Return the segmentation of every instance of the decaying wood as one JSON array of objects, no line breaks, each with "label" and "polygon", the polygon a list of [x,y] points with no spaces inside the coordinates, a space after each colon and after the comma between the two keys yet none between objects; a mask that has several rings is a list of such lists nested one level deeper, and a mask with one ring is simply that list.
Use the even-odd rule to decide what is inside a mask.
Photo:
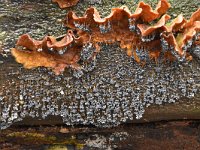
[{"label": "decaying wood", "polygon": [[[8,50],[8,46],[13,47],[13,43],[9,41],[10,36],[9,38],[5,38],[3,45],[7,46],[7,51],[4,50],[3,54],[0,58],[0,102],[4,101],[0,107],[0,114],[3,114],[5,103],[9,105],[9,103],[13,109],[13,106],[17,106],[19,110],[13,110],[15,112],[21,110],[20,106],[24,105],[25,102],[43,102],[45,103],[43,98],[51,98],[50,102],[54,102],[58,103],[65,101],[67,105],[71,107],[74,105],[70,102],[76,103],[78,101],[74,101],[75,94],[73,92],[83,86],[88,86],[89,82],[86,82],[89,77],[85,76],[83,82],[81,79],[77,79],[70,76],[73,74],[73,70],[68,70],[62,75],[57,77],[50,71],[43,68],[41,69],[30,70],[22,69],[22,66],[16,63]],[[156,121],[167,120],[197,119],[200,119],[200,96],[198,91],[193,98],[188,99],[185,97],[181,97],[174,104],[170,103],[170,104],[163,102],[162,105],[155,105],[151,104],[148,108],[145,108],[145,112],[138,113],[138,119],[135,119],[134,110],[130,114],[134,117],[130,120],[126,120],[126,122],[133,123],[139,123]],[[107,61],[107,59],[111,58],[113,55],[117,57],[119,56],[119,60],[112,63],[116,65],[126,62],[120,58],[124,58],[116,52],[120,50],[119,45],[115,46],[109,46],[103,45],[104,49],[103,51],[102,58],[106,57],[103,61],[98,62],[99,72],[95,71],[87,73],[85,74],[91,74],[93,81],[93,77],[99,79],[101,75],[105,78],[107,78],[107,74],[103,74],[110,69],[105,67],[106,65],[114,59],[114,56],[111,60]],[[19,122],[18,119],[16,125],[52,125],[63,124],[62,118],[58,116],[49,116],[45,119],[37,118],[36,114],[33,114],[34,118],[28,117]],[[30,5],[25,4],[17,6],[25,13],[19,15],[19,18],[15,16],[11,25],[15,29],[16,33],[20,35],[20,32],[18,31],[19,27],[16,26],[14,21],[20,20],[23,21],[23,17],[26,18],[24,22],[25,26],[28,24],[32,29],[31,23],[37,20],[37,18],[33,18],[33,20],[29,21],[30,16],[26,17],[27,10],[34,14],[34,9],[39,8],[41,3],[35,3]],[[199,61],[197,57],[192,63],[197,73],[196,77],[194,77],[194,82],[195,88],[199,88],[199,71],[198,73]],[[145,74],[145,77],[152,75],[152,76],[157,74],[156,69],[156,64],[153,64],[154,70],[150,68],[145,71],[149,72]],[[182,65],[186,68],[183,68],[183,72],[180,73],[181,75],[185,73],[187,76],[193,68]],[[40,24],[43,20],[37,24],[38,28],[42,28],[41,33],[46,34],[43,29],[46,29],[45,24]],[[76,81],[82,81],[79,88],[74,87],[70,89],[69,85],[73,86]],[[37,110],[37,104],[35,104],[28,109],[29,113],[33,110]],[[3,23],[8,23],[9,21],[5,19],[6,17],[2,15],[0,19],[2,19]],[[111,56],[107,56],[106,50],[111,50],[112,52]],[[3,28],[6,30],[7,34],[12,35],[9,29]],[[122,83],[120,86],[126,86],[125,81],[126,77]],[[87,108],[91,108],[88,106],[84,106],[85,112],[87,114]],[[109,87],[106,82],[105,90],[108,90]],[[133,87],[134,91],[137,86],[134,82]],[[171,88],[170,91],[175,90],[174,94],[176,94],[176,89]],[[97,116],[103,116],[102,112]],[[78,107],[74,110],[80,111]],[[40,17],[41,19],[44,15],[43,13]],[[120,106],[122,112],[124,108]],[[8,55],[8,57],[4,57],[6,56],[5,51]],[[8,110],[12,113],[12,109]],[[116,122],[118,123],[121,121],[117,120]],[[107,71],[103,72],[104,68]],[[48,11],[45,8],[44,11]],[[77,82],[76,85],[80,85]],[[87,91],[91,92],[91,89]],[[104,105],[108,105],[106,102]],[[123,115],[119,117],[125,117]],[[143,117],[139,116],[143,114]],[[83,118],[87,118],[85,115]],[[96,114],[92,115],[95,117]],[[33,7],[35,5],[38,7]],[[112,51],[116,51],[115,53]],[[73,96],[70,98],[68,97]]]},{"label": "decaying wood", "polygon": [[0,135],[0,149],[48,149],[46,150],[67,149],[74,150],[81,149],[93,149],[97,150],[106,149],[117,149],[121,150],[126,149],[177,149],[199,149],[200,145],[199,140],[200,129],[199,131],[200,123],[197,121],[176,121],[174,122],[162,122],[141,124],[133,125],[135,124],[122,125],[116,128],[109,128],[99,129],[91,127],[81,127],[79,126],[72,128],[64,126],[49,127],[51,126],[43,127],[22,127],[24,128],[15,127],[8,129],[2,131]]},{"label": "decaying wood", "polygon": [[[139,123],[150,122],[166,120],[168,121],[170,120],[199,119],[200,119],[200,95],[198,94],[193,98],[191,99],[183,98],[179,101],[173,104],[156,105],[146,108],[143,117],[139,120],[134,118],[133,120],[126,122],[133,123]],[[0,68],[1,75],[0,82],[0,87],[5,86],[5,82],[6,80],[15,81],[20,81],[20,79],[17,79],[18,75],[17,71],[18,72],[21,67],[21,65],[17,64],[16,63],[12,57],[11,56],[7,58],[1,58],[3,61]],[[17,125],[62,125],[63,123],[62,118],[58,116],[50,116],[45,119],[40,118],[42,117],[36,118],[38,117],[34,118],[28,117],[19,122],[14,123]],[[11,93],[8,93],[14,97],[15,93],[15,87],[13,87],[13,89],[10,89]],[[32,70],[24,70],[20,71],[21,76],[22,75]],[[17,75],[12,75],[12,73],[14,74],[16,73]]]},{"label": "decaying wood", "polygon": [[[68,122],[61,117],[49,115],[44,119],[33,114],[34,118],[30,117],[25,117],[20,121],[13,118],[17,115],[13,112],[18,112],[18,117],[25,102],[35,102],[48,103],[46,98],[51,98],[50,102],[56,103],[66,102],[65,105],[72,107],[71,102],[76,102],[73,98],[75,89],[80,89],[81,86],[86,86],[88,78],[84,77],[84,81],[82,85],[77,88],[73,86],[78,79],[72,77],[72,82],[67,82],[71,77],[72,72],[68,70],[62,75],[56,76],[50,71],[43,68],[31,70],[24,69],[21,65],[16,63],[14,59],[10,54],[9,48],[13,47],[15,42],[13,39],[17,39],[20,35],[31,31],[33,35],[40,39],[49,33],[53,32],[56,36],[66,33],[61,31],[59,21],[66,15],[53,5],[49,5],[49,1],[44,3],[44,0],[26,1],[27,3],[12,4],[12,1],[0,1],[1,10],[3,9],[0,15],[0,109],[0,116],[6,116],[5,112],[4,105],[7,109],[9,104],[12,109],[8,110],[13,116],[6,120],[8,126],[6,126],[0,117],[0,123],[1,127],[6,127],[14,125],[6,129],[0,131],[0,149],[67,149],[110,149],[108,148],[126,149],[199,149],[200,146],[199,141],[199,122],[195,122],[193,119],[200,119],[200,94],[198,91],[193,98],[182,97],[174,103],[151,104],[145,111],[141,119],[135,119],[134,110],[130,113],[133,114],[132,120],[125,120],[126,123],[110,128],[99,128],[89,125],[65,126]],[[111,53],[120,58],[115,62],[111,60],[107,61],[108,57],[106,51],[111,49],[119,52],[119,46],[104,46],[103,53],[101,56],[106,56],[102,62],[97,62],[97,66],[101,68],[89,73],[98,80],[101,73],[104,78],[108,77],[103,70],[110,71],[106,68],[113,65],[107,63],[110,61],[117,65],[124,62],[123,57],[119,57],[118,53]],[[190,14],[196,10],[200,5],[200,1],[174,0],[172,8],[174,17],[182,11],[189,18]],[[121,5],[120,1],[113,1],[108,0],[96,6],[98,9],[102,8],[103,12],[106,10],[108,15],[110,8],[114,5]],[[80,15],[84,13],[80,11],[86,10],[88,1],[84,1],[84,4],[80,3],[72,9],[77,9]],[[192,69],[188,66],[183,66],[181,74],[191,76],[190,72]],[[192,63],[195,71],[199,68],[199,59],[197,56]],[[147,69],[147,76],[156,75],[156,67],[154,63],[154,69]],[[193,78],[196,88],[200,87],[199,73]],[[30,115],[33,110],[37,110],[37,103],[26,110]],[[180,90],[171,88],[171,91],[175,90],[174,94],[180,94]],[[181,122],[164,122],[171,120],[185,120]],[[181,80],[174,75],[175,79],[173,82]],[[99,117],[107,115],[103,114],[94,114]],[[120,104],[122,113],[124,107]],[[108,86],[105,80],[106,91]],[[127,5],[131,1],[125,1]],[[85,111],[88,112],[88,104]],[[138,84],[133,84],[135,88]],[[88,119],[84,115],[83,119]],[[169,68],[163,68],[164,71]],[[78,110],[76,107],[72,110]],[[105,101],[105,105],[109,104]],[[123,114],[119,117],[123,118]],[[69,98],[70,94],[73,97]],[[53,19],[55,22],[51,23]],[[71,85],[72,87],[65,87]],[[103,6],[109,6],[108,8]],[[50,26],[49,30],[47,26]],[[187,121],[192,119],[193,121]]]}]

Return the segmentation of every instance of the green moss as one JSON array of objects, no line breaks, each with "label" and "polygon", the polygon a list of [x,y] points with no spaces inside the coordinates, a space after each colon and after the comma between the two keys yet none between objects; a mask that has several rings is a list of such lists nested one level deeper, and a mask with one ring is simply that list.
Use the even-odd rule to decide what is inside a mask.
[{"label": "green moss", "polygon": [[2,41],[6,36],[6,32],[5,31],[1,31],[0,29],[0,41]]},{"label": "green moss", "polygon": [[0,143],[2,143],[6,141],[6,139],[1,137],[0,138]]},{"label": "green moss", "polygon": [[40,138],[45,136],[43,135],[45,134],[31,133],[17,132],[16,132],[14,132],[9,134],[6,136],[11,137],[37,137],[35,138],[40,137]]},{"label": "green moss", "polygon": [[52,136],[47,136],[43,134],[36,133],[20,132],[15,132],[8,134],[7,137],[18,138],[22,138],[27,141],[31,142],[32,141],[43,142],[47,143],[51,143],[56,141],[56,137]]},{"label": "green moss", "polygon": [[176,38],[177,43],[180,47],[182,42],[183,36],[183,34],[181,33],[179,33]]},{"label": "green moss", "polygon": [[62,139],[57,138],[54,136],[37,133],[23,132],[13,132],[9,134],[5,137],[8,139],[8,138],[11,139],[9,138],[15,139],[15,137],[18,141],[21,138],[22,139],[20,143],[22,142],[23,144],[23,142],[27,144],[32,143],[39,143],[37,144],[41,143],[60,145],[73,145],[79,150],[83,149],[84,145],[84,144],[79,143],[76,139],[77,138],[70,137],[72,138],[60,138]]},{"label": "green moss", "polygon": [[169,27],[172,23],[173,22],[170,22],[166,23],[166,26]]},{"label": "green moss", "polygon": [[[65,145],[53,145],[49,147],[45,150],[68,150],[67,146]],[[78,150],[82,150],[84,145],[81,144],[80,146],[78,145],[75,146],[75,149]]]},{"label": "green moss", "polygon": [[68,150],[66,146],[62,145],[54,145],[52,146],[51,146],[45,150]]},{"label": "green moss", "polygon": [[53,144],[57,144],[68,145],[73,145],[77,148],[76,149],[80,150],[83,149],[84,145],[84,144],[79,143],[75,138],[69,138],[71,139],[66,139],[62,141],[60,141],[56,143]]}]

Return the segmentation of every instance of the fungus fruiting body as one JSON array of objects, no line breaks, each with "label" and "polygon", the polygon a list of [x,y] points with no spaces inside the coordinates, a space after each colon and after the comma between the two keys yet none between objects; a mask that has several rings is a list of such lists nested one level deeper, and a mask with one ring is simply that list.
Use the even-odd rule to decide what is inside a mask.
[{"label": "fungus fruiting body", "polygon": [[[82,67],[78,61],[85,61],[87,64],[96,59],[96,54],[100,52],[101,48],[100,44],[103,43],[110,44],[118,42],[120,47],[126,50],[127,55],[134,58],[135,61],[143,65],[147,62],[138,55],[143,51],[149,55],[149,58],[157,62],[162,56],[163,62],[167,60],[174,61],[192,60],[192,57],[188,49],[199,45],[198,38],[199,38],[198,34],[200,30],[200,9],[193,13],[193,14],[189,20],[184,19],[182,15],[178,15],[178,17],[169,22],[170,16],[165,12],[170,8],[170,4],[165,0],[161,0],[158,4],[155,10],[154,10],[147,4],[140,2],[137,7],[135,13],[131,14],[127,7],[113,8],[111,14],[105,18],[101,18],[98,12],[95,8],[89,8],[83,17],[77,17],[74,12],[69,12],[65,20],[65,25],[72,29],[59,41],[52,36],[46,37],[41,41],[37,41],[31,38],[27,35],[22,35],[18,40],[16,48],[12,49],[12,53],[18,62],[24,64],[24,68],[32,68],[41,66],[45,67],[52,68],[56,74],[63,72],[65,68],[71,67],[75,69],[81,69]],[[93,49],[92,52],[86,49],[86,45],[88,45]],[[85,59],[87,56],[89,52],[90,58]]]}]

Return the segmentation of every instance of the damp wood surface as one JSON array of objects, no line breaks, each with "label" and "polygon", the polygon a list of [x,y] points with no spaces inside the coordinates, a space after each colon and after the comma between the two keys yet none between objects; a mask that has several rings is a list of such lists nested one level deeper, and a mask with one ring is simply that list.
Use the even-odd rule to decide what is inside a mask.
[{"label": "damp wood surface", "polygon": [[[112,7],[117,7],[123,5],[127,5],[132,12],[136,6],[137,2],[135,1],[133,6],[133,2],[128,0],[108,1],[103,0],[98,2],[94,0],[87,0],[81,1],[75,6],[66,10],[59,9],[56,5],[51,3],[51,1],[21,1],[15,2],[7,0],[9,1],[1,1],[0,4],[1,5],[0,12],[0,48],[1,52],[0,61],[0,87],[6,89],[6,86],[10,87],[7,94],[14,98],[16,90],[14,85],[21,84],[19,77],[24,75],[31,74],[34,78],[34,74],[40,74],[37,69],[35,70],[27,70],[22,68],[22,66],[16,63],[10,53],[9,49],[14,46],[15,42],[19,35],[29,32],[32,36],[39,39],[43,37],[47,34],[50,34],[56,36],[61,35],[66,31],[62,26],[62,20],[65,16],[68,10],[75,10],[78,14],[82,15],[88,6],[94,6],[105,16],[109,14]],[[145,112],[142,118],[138,120],[136,119],[126,122],[133,123],[140,123],[156,121],[167,120],[197,119],[200,119],[200,95],[198,92],[195,97],[191,99],[183,98],[179,101],[173,104],[153,105],[145,109]],[[175,17],[182,12],[185,17],[189,17],[200,5],[199,1],[189,1],[185,0],[181,2],[177,0],[171,1],[170,1],[173,7],[170,11],[171,15]],[[62,119],[54,116],[50,116],[43,120],[40,118],[25,118],[24,121],[17,122],[16,125],[53,125],[62,124]],[[153,7],[158,1],[148,1]]]},{"label": "damp wood surface", "polygon": [[[145,111],[142,118],[138,119],[128,120],[124,123],[116,127],[108,128],[98,128],[92,125],[86,126],[79,125],[77,126],[66,126],[63,122],[62,118],[58,116],[49,116],[44,119],[35,117],[25,117],[22,121],[18,121],[8,128],[0,131],[0,149],[43,149],[47,150],[62,149],[67,149],[71,150],[80,149],[122,149],[200,149],[200,129],[200,123],[195,119],[200,119],[200,93],[197,93],[194,98],[180,98],[180,100],[174,103],[165,103],[161,105],[150,105]],[[41,89],[46,92],[49,90],[47,84],[53,85],[49,93],[54,92],[53,87],[58,88],[57,92],[63,94],[61,87],[65,87],[65,83],[61,83],[63,78],[59,76],[54,78],[50,71],[39,69],[23,69],[22,65],[18,64],[10,54],[10,48],[14,46],[18,37],[22,34],[29,32],[34,38],[41,39],[47,34],[58,36],[64,34],[65,30],[62,26],[62,20],[65,16],[68,10],[75,10],[81,17],[88,6],[96,6],[103,16],[109,15],[111,7],[118,7],[122,5],[126,5],[133,11],[139,1],[134,1],[134,7],[132,4],[133,2],[128,0],[101,0],[97,1],[93,0],[81,0],[77,5],[65,10],[59,9],[57,5],[49,0],[46,1],[42,0],[30,1],[32,0],[22,1],[4,0],[0,2],[0,32],[0,49],[2,52],[0,56],[0,90],[0,95],[4,97],[8,97],[8,100],[11,105],[16,105],[15,100],[23,99],[19,95],[20,89],[20,85],[29,90],[30,99],[34,101],[34,90]],[[199,0],[190,1],[186,0],[181,1],[177,0],[171,0],[172,7],[170,10],[170,14],[175,17],[182,12],[186,18],[200,6]],[[158,0],[147,0],[154,7]],[[49,83],[45,83],[39,86],[39,80],[49,81]],[[183,121],[164,122],[173,120],[181,120]],[[194,64],[198,66],[199,62],[195,60]],[[60,97],[56,93],[53,98]],[[51,78],[48,78],[49,71]],[[0,114],[3,108],[1,105]],[[66,71],[65,75],[69,75]],[[114,46],[113,50],[117,49]],[[184,69],[187,71],[187,67]]]},{"label": "damp wood surface", "polygon": [[160,122],[137,124],[124,124],[114,128],[104,128],[98,129],[94,127],[90,126],[85,127],[81,126],[68,127],[66,126],[27,126],[19,127],[17,126],[1,131],[0,138],[0,148],[4,150],[29,149],[54,150],[67,150],[105,150],[109,149],[122,150],[126,149],[129,150],[149,150],[154,149],[159,150],[164,149],[162,150],[175,149],[179,150],[186,149],[200,149],[200,121],[175,121],[173,122]]},{"label": "damp wood surface", "polygon": [[[145,113],[144,113],[142,118],[138,120],[138,119],[133,118],[133,120],[129,121],[126,122],[129,123],[143,123],[148,122],[161,121],[165,120],[167,121],[171,120],[200,119],[200,97],[199,93],[197,94],[196,94],[195,98],[190,99],[186,98],[181,98],[178,102],[166,104],[158,105],[152,105],[147,108],[145,108]],[[30,73],[33,78],[34,76],[35,71],[37,72],[37,68],[36,70],[31,70],[23,69],[21,65],[17,64],[14,59],[14,58],[11,57],[7,58],[3,58],[2,56],[0,57],[3,62],[1,65],[0,72],[0,86],[4,87],[6,90],[6,86],[10,87],[9,88],[7,95],[8,94],[13,98],[14,98],[17,90],[15,89],[16,85],[14,84],[20,84],[19,79],[20,81],[19,76],[23,76],[23,72],[25,74]],[[61,118],[57,116],[53,116],[49,115],[45,120],[40,117],[31,118],[33,117],[27,117],[21,121],[14,123],[17,125],[59,125],[63,124],[62,118]],[[36,90],[34,89],[38,87],[34,87],[30,90]],[[16,98],[19,99],[18,95]],[[40,73],[42,74],[40,75],[44,74],[46,73]],[[25,89],[26,87],[26,83],[25,83]],[[65,85],[61,85],[59,86],[63,86]]]},{"label": "damp wood surface", "polygon": [[[8,1],[4,1],[0,3],[2,7],[1,10],[0,23],[1,27],[1,38],[0,36],[2,46],[0,47],[6,49],[2,53],[0,63],[0,82],[1,86],[5,86],[5,84],[9,79],[9,82],[13,80],[13,82],[17,81],[17,82],[21,79],[17,79],[19,71],[22,76],[24,72],[31,72],[31,70],[20,69],[21,65],[17,64],[12,57],[9,52],[9,48],[13,47],[16,41],[13,39],[17,39],[20,34],[28,32],[37,38],[42,38],[46,33],[51,34],[56,36],[60,35],[64,33],[63,28],[59,27],[61,26],[60,19],[65,16],[67,10],[61,10],[54,5],[49,1],[42,2],[42,1],[35,2],[29,1],[24,2],[22,1],[16,2]],[[143,122],[163,120],[184,119],[200,119],[199,111],[200,113],[199,94],[198,94],[192,99],[188,100],[184,98],[180,101],[174,104],[165,104],[162,106],[157,106],[157,105],[146,108],[146,111],[142,119],[138,120],[134,120],[130,122]],[[90,6],[94,6],[98,9],[105,5],[106,11],[100,11],[101,13],[105,13],[109,14],[112,7],[116,7],[122,5],[127,5],[130,10],[134,9],[133,4],[136,8],[136,2],[133,3],[128,1],[117,1],[112,5],[106,1],[97,2],[88,0],[81,2],[76,6],[68,9],[70,10],[74,10],[82,15],[86,8]],[[174,17],[181,13],[186,17],[190,16],[195,9],[199,7],[199,1],[193,2],[182,1],[179,7],[176,4],[180,2],[176,1],[170,1],[172,5],[170,12]],[[62,122],[59,118],[49,121],[53,124],[62,123]],[[148,1],[153,7],[158,1]],[[32,119],[28,119],[29,121],[21,122],[27,124],[32,123]],[[46,9],[52,8],[52,14]],[[15,16],[17,11],[19,11],[19,15]],[[45,23],[44,16],[48,18]],[[8,93],[14,96],[11,88],[11,93]],[[42,124],[46,124],[44,123],[50,119],[46,119],[48,120],[42,122]],[[41,124],[41,120],[37,123],[33,120],[37,124]],[[52,22],[54,22],[55,26],[52,26]],[[184,4],[188,3],[187,4],[187,9]],[[45,8],[42,12],[41,8]],[[31,20],[26,20],[31,17]],[[12,88],[15,89],[14,85]],[[184,7],[181,7],[182,4]]]}]

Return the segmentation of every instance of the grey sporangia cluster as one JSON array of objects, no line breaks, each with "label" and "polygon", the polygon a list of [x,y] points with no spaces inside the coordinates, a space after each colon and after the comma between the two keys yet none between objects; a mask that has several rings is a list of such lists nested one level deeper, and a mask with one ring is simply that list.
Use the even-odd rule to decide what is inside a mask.
[{"label": "grey sporangia cluster", "polygon": [[69,125],[82,124],[86,125],[91,124],[100,127],[111,127],[130,120],[134,118],[140,119],[145,112],[145,108],[153,104],[161,105],[164,103],[173,103],[185,97],[189,98],[193,98],[198,91],[200,80],[200,68],[199,64],[200,58],[200,47],[195,47],[190,49],[194,58],[191,62],[184,61],[166,62],[164,64],[160,58],[157,63],[149,59],[146,49],[136,51],[141,60],[147,61],[146,66],[142,66],[134,61],[134,58],[127,56],[125,51],[116,45],[108,45],[102,44],[101,52],[97,54],[96,59],[89,63],[85,63],[92,57],[95,48],[90,44],[84,46],[81,54],[82,64],[81,70],[69,70],[58,76],[56,76],[50,71],[44,68],[35,69],[31,71],[20,68],[17,68],[3,78],[7,79],[0,90],[0,128],[4,129],[11,125],[15,122],[20,121],[27,116],[39,118],[45,118],[50,115],[61,116],[65,124]]}]

